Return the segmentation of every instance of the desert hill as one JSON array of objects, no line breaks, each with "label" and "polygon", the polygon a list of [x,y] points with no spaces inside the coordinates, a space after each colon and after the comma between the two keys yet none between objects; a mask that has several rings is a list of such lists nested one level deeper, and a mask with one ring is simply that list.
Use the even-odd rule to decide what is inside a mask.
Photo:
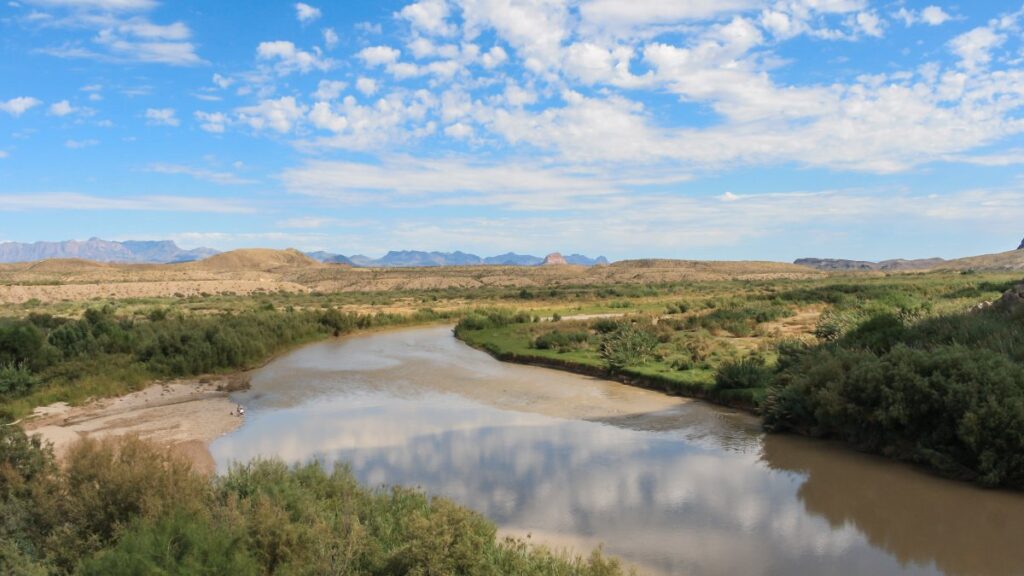
[{"label": "desert hill", "polygon": [[822,272],[790,264],[767,262],[710,262],[655,260],[618,262],[608,266],[557,265],[553,266],[467,266],[360,268],[319,262],[296,250],[244,249],[219,254],[197,262],[173,264],[128,264],[98,263],[80,260],[50,260],[32,263],[0,264],[0,303],[16,303],[36,299],[43,301],[168,297],[183,297],[207,294],[252,294],[264,292],[379,292],[383,291],[490,287],[525,288],[561,285],[571,286],[737,279],[805,278],[819,276]]},{"label": "desert hill", "polygon": [[320,263],[299,251],[294,249],[280,250],[255,248],[237,250],[221,253],[199,261],[185,265],[190,268],[221,272],[271,271],[279,268],[298,267],[320,267]]}]

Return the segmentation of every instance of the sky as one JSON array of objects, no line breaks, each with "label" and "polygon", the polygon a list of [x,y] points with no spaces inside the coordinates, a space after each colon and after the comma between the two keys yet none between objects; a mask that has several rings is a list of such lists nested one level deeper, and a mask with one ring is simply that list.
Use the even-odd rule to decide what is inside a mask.
[{"label": "sky", "polygon": [[963,256],[1015,249],[1024,234],[1024,7],[1021,1],[721,0],[462,0],[294,2],[114,0],[5,0],[0,9],[0,241],[170,239],[187,248],[290,247],[378,257],[391,249],[462,250],[479,254],[576,252],[618,259],[641,257],[790,260],[806,256],[868,259]]}]

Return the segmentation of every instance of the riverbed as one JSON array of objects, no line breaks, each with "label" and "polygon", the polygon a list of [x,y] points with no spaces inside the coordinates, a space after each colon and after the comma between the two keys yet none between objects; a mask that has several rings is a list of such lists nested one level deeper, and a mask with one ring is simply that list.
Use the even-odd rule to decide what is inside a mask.
[{"label": "riverbed", "polygon": [[320,461],[327,466],[345,464],[368,486],[409,485],[452,499],[489,517],[506,532],[582,553],[598,545],[643,573],[701,575],[883,574],[1024,575],[1024,494],[986,490],[934,477],[905,465],[853,452],[836,444],[789,436],[764,436],[756,419],[747,414],[606,381],[540,368],[502,363],[457,341],[446,326],[373,333],[311,345],[279,358],[252,375],[250,390],[231,396],[247,409],[244,425],[209,446],[219,470],[256,457],[278,457],[290,462]]}]

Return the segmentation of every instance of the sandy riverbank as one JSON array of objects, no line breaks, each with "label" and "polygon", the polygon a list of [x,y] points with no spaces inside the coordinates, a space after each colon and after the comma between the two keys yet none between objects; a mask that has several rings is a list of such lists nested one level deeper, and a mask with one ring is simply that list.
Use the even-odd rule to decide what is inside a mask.
[{"label": "sandy riverbank", "polygon": [[73,443],[82,438],[100,438],[133,435],[170,448],[188,459],[196,469],[205,473],[214,473],[215,465],[207,447],[213,440],[236,429],[244,420],[234,414],[236,406],[229,399],[227,390],[233,383],[237,385],[238,375],[205,381],[191,380],[179,380],[154,384],[140,391],[123,396],[92,401],[84,405],[72,407],[62,402],[39,408],[22,425],[28,434],[41,434],[44,440],[52,443],[59,460]]}]

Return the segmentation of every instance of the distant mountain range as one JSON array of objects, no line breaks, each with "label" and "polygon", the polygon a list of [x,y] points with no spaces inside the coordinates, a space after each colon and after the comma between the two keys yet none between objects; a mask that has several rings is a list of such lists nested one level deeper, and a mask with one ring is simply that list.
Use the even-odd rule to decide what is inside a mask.
[{"label": "distant mountain range", "polygon": [[887,271],[910,270],[922,270],[937,267],[947,261],[940,258],[918,259],[914,260],[895,259],[878,262],[838,259],[806,258],[794,260],[795,264],[826,271]]},{"label": "distant mountain range", "polygon": [[974,267],[983,268],[996,267],[1006,269],[1020,269],[1022,265],[1020,256],[1024,253],[1024,240],[1016,250],[1000,254],[986,255],[949,260],[938,258],[916,259],[894,259],[877,262],[841,259],[803,258],[795,260],[793,264],[805,266],[825,271],[902,271],[923,270],[937,268],[964,269]]},{"label": "distant mountain range", "polygon": [[201,248],[183,250],[172,241],[108,241],[97,238],[91,238],[86,241],[73,240],[58,242],[44,242],[26,243],[10,242],[0,243],[0,262],[4,263],[32,261],[61,258],[73,258],[104,262],[143,263],[170,263],[196,261],[218,253],[217,249]]},{"label": "distant mountain range", "polygon": [[[221,253],[211,248],[181,249],[172,241],[109,241],[98,238],[91,238],[85,241],[70,240],[66,241],[25,243],[11,242],[0,243],[0,263],[29,262],[50,259],[74,258],[102,262],[133,263],[172,263],[196,261]],[[376,259],[361,255],[347,256],[324,251],[308,252],[304,255],[318,261],[360,267],[426,267],[484,265],[537,266],[545,263],[545,257],[512,253],[483,258],[474,254],[460,252],[406,251],[390,251],[383,257]],[[605,257],[590,258],[579,253],[564,257],[565,263],[589,266],[609,263]]]},{"label": "distant mountain range", "polygon": [[[545,258],[532,255],[524,255],[511,252],[497,256],[485,257],[459,251],[451,252],[393,251],[376,260],[363,255],[346,256],[324,252],[310,252],[305,254],[318,261],[347,264],[358,267],[427,267],[450,266],[487,265],[536,266],[545,263]],[[603,256],[592,258],[578,254],[563,257],[566,263],[587,266],[608,264],[608,260]]]}]

